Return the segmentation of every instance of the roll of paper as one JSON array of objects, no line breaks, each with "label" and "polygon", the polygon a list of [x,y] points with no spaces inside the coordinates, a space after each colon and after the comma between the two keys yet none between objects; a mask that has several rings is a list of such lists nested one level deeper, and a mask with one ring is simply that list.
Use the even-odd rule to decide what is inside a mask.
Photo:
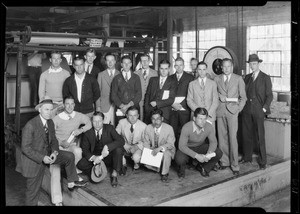
[{"label": "roll of paper", "polygon": [[42,32],[33,32],[29,43],[27,44],[44,44],[63,45],[79,45],[79,36],[78,38],[74,37],[79,34],[71,33],[60,33]]}]

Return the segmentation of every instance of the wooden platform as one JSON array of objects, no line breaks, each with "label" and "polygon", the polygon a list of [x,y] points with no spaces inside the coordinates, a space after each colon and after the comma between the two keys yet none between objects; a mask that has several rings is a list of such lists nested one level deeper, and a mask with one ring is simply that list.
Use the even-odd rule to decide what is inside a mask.
[{"label": "wooden platform", "polygon": [[[118,178],[119,184],[117,188],[112,188],[108,175],[100,184],[89,183],[86,187],[77,189],[71,193],[67,188],[65,178],[63,182],[63,201],[65,206],[242,206],[250,203],[266,195],[290,185],[290,161],[268,156],[268,163],[270,166],[265,170],[259,170],[256,162],[252,165],[246,164],[240,164],[240,175],[233,176],[232,171],[228,169],[210,172],[210,177],[206,178],[202,177],[199,172],[192,168],[186,170],[186,177],[180,182],[173,165],[171,166],[168,183],[161,182],[159,174],[147,169],[143,167],[139,170],[135,172],[129,167],[126,175]],[[50,194],[50,175],[48,171],[43,182],[43,188]],[[81,177],[87,178],[85,175]]]}]

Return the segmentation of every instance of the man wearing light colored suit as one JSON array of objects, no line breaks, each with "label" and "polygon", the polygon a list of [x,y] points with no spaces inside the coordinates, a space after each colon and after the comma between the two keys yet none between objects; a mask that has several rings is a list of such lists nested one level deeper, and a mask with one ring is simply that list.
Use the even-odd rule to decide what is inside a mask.
[{"label": "man wearing light colored suit", "polygon": [[[151,118],[152,124],[147,125],[144,135],[144,142],[143,147],[149,148],[153,150],[151,154],[155,156],[158,152],[163,152],[163,156],[161,174],[161,179],[164,183],[168,181],[168,177],[169,169],[171,164],[171,160],[174,159],[175,153],[176,151],[174,143],[175,143],[175,137],[174,132],[172,126],[169,125],[163,122],[164,119],[162,110],[158,109],[151,112]],[[152,166],[145,165],[147,168],[154,169]]]},{"label": "man wearing light colored suit", "polygon": [[152,77],[158,76],[158,72],[154,70],[149,67],[150,61],[150,56],[147,54],[143,54],[140,58],[142,67],[138,70],[135,72],[140,78],[141,82],[142,94],[142,98],[139,104],[140,106],[140,119],[143,121],[145,121],[144,114],[144,102],[146,90],[149,83],[149,79]]},{"label": "man wearing light colored suit", "polygon": [[242,110],[244,106],[247,99],[245,89],[245,84],[241,76],[233,73],[233,63],[231,59],[225,58],[222,62],[222,69],[224,73],[214,78],[217,84],[218,93],[219,97],[219,105],[216,111],[218,135],[219,147],[223,154],[222,158],[220,160],[220,169],[222,170],[230,166],[232,170],[234,175],[239,175],[238,152],[237,134],[238,124],[238,115]]},{"label": "man wearing light colored suit", "polygon": [[[124,138],[125,142],[124,148],[125,150],[125,154],[126,156],[130,156],[131,158],[134,162],[134,168],[136,171],[139,167],[140,160],[142,152],[144,131],[147,125],[145,123],[138,119],[139,115],[138,110],[135,106],[132,106],[127,109],[126,116],[126,118],[120,120],[116,128],[116,131]],[[127,167],[126,160],[123,156],[123,166],[122,170],[121,175],[125,175]]]},{"label": "man wearing light colored suit", "polygon": [[28,179],[26,179],[26,206],[37,206],[45,170],[47,165],[54,164],[63,165],[66,171],[68,184],[68,188],[72,189],[76,186],[83,186],[87,183],[83,181],[79,182],[76,170],[74,154],[67,151],[60,151],[57,139],[55,136],[55,130],[53,121],[50,119],[53,108],[53,102],[51,98],[46,95],[35,108],[40,114],[27,122],[22,131],[21,160],[15,169]]},{"label": "man wearing light colored suit", "polygon": [[105,124],[110,124],[114,126],[115,124],[115,112],[114,114],[115,107],[111,100],[110,94],[111,92],[111,84],[114,77],[120,73],[119,71],[115,69],[116,60],[115,56],[111,53],[107,53],[105,57],[107,66],[107,69],[102,72],[101,71],[98,75],[98,82],[100,90],[100,98],[97,100],[96,105],[96,109],[97,111],[101,111],[104,115],[105,116],[104,121]]},{"label": "man wearing light colored suit", "polygon": [[194,115],[194,111],[199,107],[204,108],[208,111],[208,122],[209,120],[215,129],[216,114],[216,110],[219,104],[218,97],[217,86],[216,82],[206,77],[207,69],[207,65],[206,63],[202,61],[203,62],[199,62],[197,66],[198,78],[193,81],[189,84],[187,99],[187,103],[189,107],[190,107],[192,111],[192,115]]}]

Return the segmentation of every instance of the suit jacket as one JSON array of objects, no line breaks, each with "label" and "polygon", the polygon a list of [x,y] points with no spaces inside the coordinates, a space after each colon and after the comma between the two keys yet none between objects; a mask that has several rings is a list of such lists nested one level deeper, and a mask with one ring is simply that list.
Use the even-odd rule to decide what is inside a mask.
[{"label": "suit jacket", "polygon": [[99,85],[100,91],[100,97],[97,101],[96,103],[96,107],[99,108],[100,106],[100,111],[104,113],[108,112],[111,105],[112,105],[112,101],[110,95],[111,91],[111,87],[112,79],[121,72],[117,71],[119,70],[115,70],[114,76],[111,78],[110,79],[108,71],[107,69],[102,72],[99,73],[98,76],[97,80]]},{"label": "suit jacket", "polygon": [[63,85],[63,97],[65,97],[71,95],[74,97],[75,101],[75,106],[74,110],[80,112],[84,114],[89,113],[95,110],[94,106],[93,104],[97,101],[100,96],[100,92],[99,85],[96,79],[89,74],[87,72],[85,75],[85,79],[83,80],[82,87],[81,98],[81,102],[79,102],[77,94],[77,85],[75,79],[75,74],[72,75],[66,79]]},{"label": "suit jacket", "polygon": [[126,82],[121,72],[117,75],[114,78],[111,84],[111,99],[116,106],[118,107],[122,104],[127,104],[131,101],[133,101],[134,105],[139,108],[139,103],[141,99],[142,95],[141,88],[141,83],[138,75],[130,71],[131,73],[131,78]]},{"label": "suit jacket", "polygon": [[[162,125],[159,135],[158,146],[162,146],[165,150],[169,150],[171,152],[172,156],[173,159],[176,151],[174,144],[175,142],[175,137],[174,132],[172,126],[169,125],[163,122]],[[152,124],[148,124],[146,128],[144,134],[144,147],[149,148],[154,148],[155,144],[154,143],[154,128]]]},{"label": "suit jacket", "polygon": [[[113,126],[109,124],[103,124],[103,128],[101,137],[100,142],[103,146],[102,149],[106,144],[110,153],[112,151],[116,148],[123,148],[124,144],[125,143],[123,137],[118,134]],[[83,157],[89,160],[92,156],[95,148],[96,140],[96,136],[94,128],[91,128],[91,129],[84,133],[83,132],[82,140],[80,144],[80,145],[82,149],[82,157]]]},{"label": "suit jacket", "polygon": [[[168,76],[162,88],[163,89],[160,89],[159,82],[159,76],[157,77],[151,77],[149,81],[149,84],[146,91],[145,98],[145,102],[144,104],[145,108],[145,112],[151,112],[154,108],[149,104],[153,101],[157,101],[157,108],[161,109],[163,112],[163,117],[169,120],[170,113],[171,109],[171,105],[173,104],[175,98],[176,88],[177,88],[176,83],[173,79]],[[169,98],[164,100],[162,100],[163,95],[166,90],[170,91],[169,92]]]},{"label": "suit jacket", "polygon": [[143,69],[141,68],[138,70],[134,72],[140,77],[141,82],[142,94],[142,98],[140,102],[140,105],[143,106],[144,104],[145,95],[148,84],[149,86],[149,81],[151,77],[153,77],[158,76],[158,72],[150,68],[149,69],[149,73],[146,79],[144,79],[143,74]]},{"label": "suit jacket", "polygon": [[[216,82],[208,78],[206,78],[205,87],[204,86],[205,101],[204,99],[205,106],[201,106],[207,109],[208,113],[211,117],[212,121],[216,121],[216,110],[219,104],[218,97],[217,86]],[[197,109],[196,108],[200,107],[201,101],[200,92],[202,90],[200,86],[199,79],[196,79],[189,84],[187,99],[187,103],[193,112]]]},{"label": "suit jacket", "polygon": [[[27,122],[22,131],[21,160],[20,165],[16,166],[16,171],[20,172],[25,177],[35,177],[39,171],[41,167],[44,167],[43,158],[47,155],[49,155],[47,150],[48,146],[48,143],[46,139],[46,135],[40,115],[38,115]],[[51,152],[55,151],[59,151],[59,147],[57,139],[55,136],[55,130],[53,121],[51,119],[47,121],[49,137],[49,143],[51,148]]]},{"label": "suit jacket", "polygon": [[[194,76],[184,71],[183,72],[183,73],[179,81],[178,81],[177,77],[176,72],[170,76],[177,84],[176,97],[187,97],[188,91],[188,89],[190,82],[194,80]],[[185,99],[180,103],[185,110],[186,111],[190,111],[190,109],[188,105],[187,104],[187,99]]]},{"label": "suit jacket", "polygon": [[[245,84],[241,76],[236,74],[232,73],[230,79],[228,83],[228,89],[226,89],[224,81],[224,74],[223,74],[216,76],[214,80],[216,81],[217,85],[218,92],[219,98],[219,105],[216,111],[216,117],[220,117],[224,116],[225,112],[227,111],[234,115],[239,113],[243,108],[247,99],[245,89]],[[225,100],[226,96],[228,98],[238,98],[238,102],[226,102]]]},{"label": "suit jacket", "polygon": [[89,74],[95,78],[97,80],[98,75],[100,72],[100,70],[94,63],[91,71]]},{"label": "suit jacket", "polygon": [[[131,125],[126,118],[120,120],[116,128],[116,130],[124,139],[126,143],[131,144],[131,133],[130,129]],[[145,123],[138,119],[135,125],[134,130],[133,139],[132,144],[138,144],[143,142],[144,132],[147,125]]]},{"label": "suit jacket", "polygon": [[[270,76],[260,71],[254,82],[255,82],[255,90],[256,96],[258,100],[261,105],[261,108],[265,108],[266,110],[266,114],[270,114],[270,105],[273,99],[272,89],[272,85],[271,81]],[[251,79],[252,73],[246,75],[244,80],[246,85],[246,92],[249,86],[249,83]],[[244,111],[248,112],[251,111],[247,108],[247,102],[246,105],[244,109]]]}]

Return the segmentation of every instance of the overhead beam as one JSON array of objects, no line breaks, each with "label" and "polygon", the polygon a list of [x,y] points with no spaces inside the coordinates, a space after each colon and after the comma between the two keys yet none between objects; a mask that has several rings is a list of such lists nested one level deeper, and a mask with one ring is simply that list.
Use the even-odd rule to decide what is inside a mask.
[{"label": "overhead beam", "polygon": [[63,16],[55,18],[54,21],[56,23],[68,22],[72,21],[86,18],[96,16],[107,14],[109,14],[123,11],[132,10],[141,8],[143,7],[100,7],[94,10],[91,10],[70,14]]}]

